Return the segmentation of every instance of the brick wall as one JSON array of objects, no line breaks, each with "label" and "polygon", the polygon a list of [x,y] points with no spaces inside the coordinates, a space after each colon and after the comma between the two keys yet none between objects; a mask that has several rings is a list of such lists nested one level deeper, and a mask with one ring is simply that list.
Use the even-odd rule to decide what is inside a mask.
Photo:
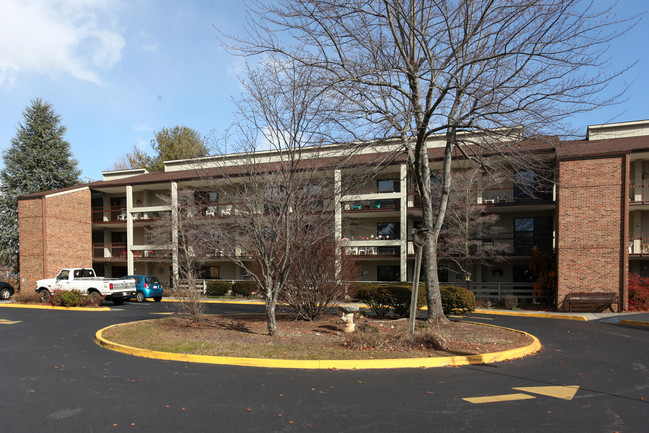
[{"label": "brick wall", "polygon": [[562,309],[565,296],[572,292],[611,292],[620,293],[623,268],[622,270],[623,203],[624,158],[605,158],[600,159],[561,161],[559,165],[559,179],[557,213],[557,248],[558,288],[557,307]]},{"label": "brick wall", "polygon": [[55,194],[38,199],[19,201],[20,258],[21,262],[20,270],[24,288],[33,289],[37,279],[54,277],[62,267],[92,267],[92,241],[91,200],[89,188],[60,194]]},{"label": "brick wall", "polygon": [[35,286],[35,281],[43,276],[43,236],[42,200],[38,199],[32,200],[22,200],[18,202],[19,222],[20,262],[19,266],[21,277],[21,290],[32,290]]}]

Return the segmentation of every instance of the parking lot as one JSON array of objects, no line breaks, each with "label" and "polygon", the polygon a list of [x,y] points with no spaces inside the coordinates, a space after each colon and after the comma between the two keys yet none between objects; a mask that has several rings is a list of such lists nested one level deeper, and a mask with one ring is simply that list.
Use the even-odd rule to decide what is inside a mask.
[{"label": "parking lot", "polygon": [[[0,360],[4,374],[0,382],[0,424],[6,432],[95,432],[99,431],[252,432],[299,431],[347,432],[430,431],[633,432],[647,431],[649,405],[649,327],[622,325],[614,319],[588,322],[482,314],[470,316],[471,320],[517,328],[538,336],[544,348],[534,356],[503,363],[452,368],[340,371],[290,370],[195,364],[139,358],[103,349],[93,342],[95,331],[111,324],[158,317],[173,310],[173,304],[148,302],[141,304],[131,302],[109,311],[93,312],[0,308]],[[263,311],[260,305],[209,304],[212,313]]]}]

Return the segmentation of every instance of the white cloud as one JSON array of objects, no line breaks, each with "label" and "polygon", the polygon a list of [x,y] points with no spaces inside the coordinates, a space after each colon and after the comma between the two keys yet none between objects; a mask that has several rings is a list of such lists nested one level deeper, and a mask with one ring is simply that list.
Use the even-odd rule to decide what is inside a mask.
[{"label": "white cloud", "polygon": [[118,30],[116,15],[119,5],[116,1],[106,0],[3,0],[0,16],[0,87],[11,87],[22,74],[28,73],[45,74],[53,78],[68,74],[78,79],[102,85],[100,72],[113,67],[120,61],[125,42]]},{"label": "white cloud", "polygon": [[148,33],[143,31],[139,31],[134,37],[134,43],[138,46],[143,50],[153,54],[158,51],[159,45],[153,36]]}]

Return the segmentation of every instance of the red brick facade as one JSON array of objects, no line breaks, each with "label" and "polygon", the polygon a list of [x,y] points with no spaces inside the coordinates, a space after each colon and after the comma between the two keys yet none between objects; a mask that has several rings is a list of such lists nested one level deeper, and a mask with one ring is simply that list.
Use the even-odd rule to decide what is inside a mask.
[{"label": "red brick facade", "polygon": [[561,161],[559,165],[557,211],[557,266],[558,282],[557,307],[561,308],[566,295],[572,292],[619,292],[625,273],[623,268],[624,200],[624,176],[626,164],[624,157]]},{"label": "red brick facade", "polygon": [[62,267],[92,267],[92,243],[91,198],[89,188],[67,191],[19,201],[19,225],[21,288],[29,290],[35,289],[36,280],[54,277]]}]

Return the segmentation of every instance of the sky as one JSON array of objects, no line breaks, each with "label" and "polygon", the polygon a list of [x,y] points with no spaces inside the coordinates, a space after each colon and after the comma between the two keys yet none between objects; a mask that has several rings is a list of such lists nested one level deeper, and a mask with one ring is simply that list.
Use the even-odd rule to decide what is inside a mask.
[{"label": "sky", "polygon": [[[239,78],[245,61],[226,52],[219,41],[217,29],[227,34],[239,34],[245,19],[245,8],[241,0],[0,0],[0,149],[6,149],[23,119],[23,112],[36,97],[51,103],[67,129],[66,138],[86,180],[99,180],[118,158],[137,146],[151,154],[150,142],[157,130],[178,125],[190,126],[204,136],[222,132],[232,123],[234,110],[233,99],[241,93]],[[613,69],[620,69],[637,61],[636,66],[605,91],[613,93],[629,85],[625,103],[574,117],[571,123],[585,134],[587,125],[649,119],[649,16],[644,15],[637,25],[612,43],[609,53]],[[645,0],[620,0],[616,8],[618,18],[642,14],[647,7]],[[597,0],[606,7],[609,1]]]}]

